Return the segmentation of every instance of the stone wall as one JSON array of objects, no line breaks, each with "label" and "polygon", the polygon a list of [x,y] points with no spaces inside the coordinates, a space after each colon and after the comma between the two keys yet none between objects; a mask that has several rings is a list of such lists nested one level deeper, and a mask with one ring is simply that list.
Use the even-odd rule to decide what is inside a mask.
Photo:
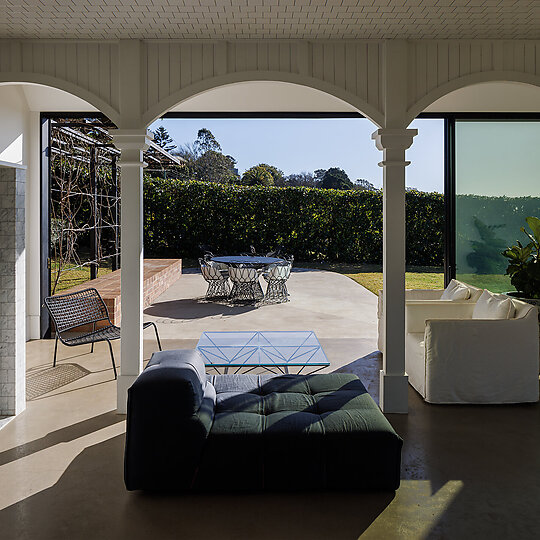
[{"label": "stone wall", "polygon": [[17,414],[25,408],[25,252],[25,169],[0,165],[0,416],[8,416]]}]

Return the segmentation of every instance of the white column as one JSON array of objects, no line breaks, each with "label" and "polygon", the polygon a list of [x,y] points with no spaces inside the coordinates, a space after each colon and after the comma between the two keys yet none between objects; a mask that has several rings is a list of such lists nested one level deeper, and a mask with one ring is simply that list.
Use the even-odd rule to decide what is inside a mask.
[{"label": "white column", "polygon": [[25,166],[7,166],[0,164],[0,416],[10,416],[18,414],[26,408],[25,369],[26,365],[25,350],[26,343],[25,336],[25,187]]},{"label": "white column", "polygon": [[27,162],[26,187],[26,289],[26,340],[40,339],[40,318],[41,312],[40,271],[32,271],[40,268],[40,241],[41,221],[40,217],[41,179],[41,129],[40,112],[28,112],[26,164]]},{"label": "white column", "polygon": [[384,338],[383,369],[380,373],[380,406],[383,411],[389,413],[408,413],[408,378],[405,372],[405,196],[405,168],[410,162],[405,161],[405,150],[411,146],[414,137],[417,133],[417,129],[378,129],[372,136],[378,149],[383,152],[383,161],[379,163],[383,170],[383,284]]},{"label": "white column", "polygon": [[121,365],[117,383],[117,411],[125,414],[127,405],[127,390],[143,369],[143,338],[142,334],[143,314],[143,169],[146,165],[143,160],[143,153],[148,147],[153,136],[145,129],[111,130],[115,146],[121,150],[120,168],[121,172],[121,235],[120,239],[121,251]]}]

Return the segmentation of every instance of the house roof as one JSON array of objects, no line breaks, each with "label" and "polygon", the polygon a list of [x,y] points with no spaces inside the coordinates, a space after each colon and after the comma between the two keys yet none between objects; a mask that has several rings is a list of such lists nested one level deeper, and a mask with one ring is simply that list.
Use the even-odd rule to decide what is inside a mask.
[{"label": "house roof", "polygon": [[0,38],[165,39],[390,39],[398,38],[419,39],[427,38],[440,39],[496,38],[501,39],[540,39],[540,3],[536,0],[151,0],[1,0],[3,15],[0,21]]}]

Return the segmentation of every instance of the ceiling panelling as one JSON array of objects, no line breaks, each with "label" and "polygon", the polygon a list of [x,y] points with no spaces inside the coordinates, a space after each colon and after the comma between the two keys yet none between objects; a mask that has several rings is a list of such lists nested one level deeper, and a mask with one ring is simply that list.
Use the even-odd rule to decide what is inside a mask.
[{"label": "ceiling panelling", "polygon": [[0,0],[0,38],[75,38],[106,39],[129,38],[152,39],[376,39],[408,38],[413,39],[431,38],[450,39],[486,38],[495,39],[540,39],[540,0],[182,0]]}]

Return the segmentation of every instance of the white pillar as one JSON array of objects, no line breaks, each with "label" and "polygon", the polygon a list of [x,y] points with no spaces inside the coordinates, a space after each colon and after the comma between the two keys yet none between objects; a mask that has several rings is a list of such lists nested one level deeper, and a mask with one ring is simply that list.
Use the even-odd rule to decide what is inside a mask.
[{"label": "white pillar", "polygon": [[0,164],[0,417],[17,415],[26,408],[25,369],[26,365],[25,350],[26,343],[25,336],[25,187],[25,167],[19,165],[9,166]]},{"label": "white pillar", "polygon": [[111,130],[115,146],[121,151],[120,167],[121,173],[121,329],[121,365],[117,383],[117,411],[125,414],[127,405],[127,390],[142,371],[143,363],[143,338],[142,334],[143,314],[143,169],[146,165],[143,160],[143,153],[148,147],[153,136],[145,129],[125,129],[121,130]]},{"label": "white pillar", "polygon": [[389,413],[408,413],[408,378],[405,372],[405,196],[405,168],[410,162],[405,161],[405,150],[411,146],[414,137],[417,133],[417,129],[378,129],[372,136],[378,149],[383,152],[383,161],[379,163],[383,170],[383,286],[384,338],[383,369],[380,373],[380,406],[383,411]]},{"label": "white pillar", "polygon": [[27,165],[26,184],[26,272],[26,340],[40,339],[41,294],[40,290],[41,284],[40,271],[33,271],[40,268],[41,216],[40,217],[41,192],[41,121],[39,112],[30,111],[28,115],[27,134],[27,148],[25,161]]}]

